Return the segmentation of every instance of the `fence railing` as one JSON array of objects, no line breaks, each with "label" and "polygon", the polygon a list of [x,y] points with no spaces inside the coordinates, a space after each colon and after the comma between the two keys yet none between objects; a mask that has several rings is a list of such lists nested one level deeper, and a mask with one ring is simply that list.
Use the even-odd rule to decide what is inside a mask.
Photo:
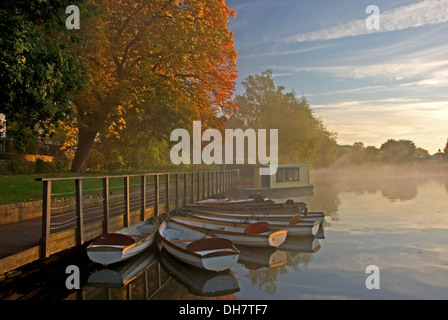
[{"label": "fence railing", "polygon": [[[238,184],[239,170],[226,170],[224,171],[211,171],[180,173],[158,173],[131,175],[82,177],[46,178],[35,179],[43,182],[42,231],[41,249],[40,258],[47,258],[54,252],[60,251],[75,245],[81,245],[102,233],[112,232],[140,221],[163,214],[192,202],[208,198],[215,194],[227,192]],[[66,191],[68,183],[69,192],[58,193],[57,184],[63,184]]]}]

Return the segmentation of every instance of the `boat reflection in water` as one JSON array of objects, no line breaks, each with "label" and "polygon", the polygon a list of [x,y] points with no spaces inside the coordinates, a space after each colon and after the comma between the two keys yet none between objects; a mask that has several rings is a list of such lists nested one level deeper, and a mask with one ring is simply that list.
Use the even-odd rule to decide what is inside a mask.
[{"label": "boat reflection in water", "polygon": [[158,258],[159,252],[157,244],[153,244],[152,246],[143,252],[127,260],[96,271],[91,274],[83,288],[81,297],[69,297],[69,299],[98,300],[147,300],[169,279],[160,275],[158,271]]},{"label": "boat reflection in water", "polygon": [[274,268],[282,266],[287,263],[287,256],[285,252],[281,250],[274,248],[264,247],[258,247],[238,246],[240,253],[238,263],[244,265],[245,268],[249,270],[255,270],[263,268]]},{"label": "boat reflection in water", "polygon": [[282,250],[287,251],[291,253],[298,253],[302,252],[307,253],[314,253],[320,250],[321,247],[319,239],[316,237],[311,236],[307,237],[288,237],[284,243],[278,248]]},{"label": "boat reflection in water", "polygon": [[205,297],[215,297],[233,294],[240,291],[239,284],[232,271],[228,269],[220,272],[206,270],[195,267],[185,263],[179,260],[170,254],[162,247],[159,257],[162,266],[169,275],[188,290],[188,292],[196,296]]},{"label": "boat reflection in water", "polygon": [[103,287],[120,287],[128,285],[133,281],[148,268],[153,264],[157,263],[157,250],[147,250],[140,254],[124,262],[93,272],[88,279],[88,284]]}]

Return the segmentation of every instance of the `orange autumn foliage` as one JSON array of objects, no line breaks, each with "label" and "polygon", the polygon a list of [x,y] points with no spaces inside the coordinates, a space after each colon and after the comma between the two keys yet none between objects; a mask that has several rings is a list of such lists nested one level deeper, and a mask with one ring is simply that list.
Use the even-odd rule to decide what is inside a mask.
[{"label": "orange autumn foliage", "polygon": [[225,0],[183,0],[179,1],[167,0],[90,0],[82,10],[88,10],[92,17],[84,22],[80,31],[84,40],[78,43],[77,52],[87,65],[90,75],[90,80],[86,89],[78,93],[74,102],[80,134],[78,153],[72,166],[72,171],[80,171],[85,164],[85,159],[97,133],[119,136],[129,122],[128,115],[145,113],[145,109],[157,108],[153,101],[168,99],[177,103],[178,107],[186,109],[182,114],[191,116],[191,120],[198,119],[211,126],[216,123],[216,112],[220,110],[224,114],[231,114],[234,108],[233,97],[237,75],[236,61],[237,53],[234,48],[233,35],[227,27],[229,16],[235,16],[236,12],[232,10],[225,4]]}]

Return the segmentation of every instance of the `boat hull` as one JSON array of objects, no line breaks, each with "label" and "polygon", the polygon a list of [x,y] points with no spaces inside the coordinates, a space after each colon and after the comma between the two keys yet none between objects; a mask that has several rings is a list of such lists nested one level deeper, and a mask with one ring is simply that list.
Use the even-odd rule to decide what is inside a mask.
[{"label": "boat hull", "polygon": [[207,231],[215,234],[220,237],[229,239],[235,244],[240,245],[262,247],[278,247],[286,240],[287,234],[287,230],[270,230],[260,233],[247,233],[246,230],[251,224],[239,224],[207,219],[184,217],[172,217],[173,220],[178,221],[182,223],[201,228]]},{"label": "boat hull", "polygon": [[312,236],[316,235],[319,229],[320,223],[319,221],[300,221],[295,224],[289,224],[290,219],[286,220],[274,221],[260,217],[255,217],[251,216],[243,217],[227,215],[218,215],[214,214],[202,215],[190,213],[189,216],[206,219],[234,223],[242,223],[251,224],[263,221],[269,222],[271,230],[284,230],[288,232],[288,236]]},{"label": "boat hull", "polygon": [[214,249],[199,251],[193,251],[188,249],[188,244],[194,243],[192,241],[188,241],[175,243],[173,241],[193,239],[202,239],[219,238],[211,233],[206,232],[194,227],[182,224],[169,219],[160,225],[158,233],[162,244],[166,251],[180,260],[193,266],[207,270],[214,271],[223,271],[228,269],[238,261],[239,252],[234,246],[224,249]]},{"label": "boat hull", "polygon": [[302,221],[318,221],[323,224],[325,216],[323,212],[315,212],[301,213],[297,211],[286,210],[284,211],[245,211],[247,210],[239,211],[211,210],[199,208],[194,210],[190,209],[185,209],[181,210],[184,214],[205,215],[216,215],[234,217],[252,217],[268,218],[273,220],[271,221],[280,220],[285,220],[290,219],[298,215]]},{"label": "boat hull", "polygon": [[[133,244],[127,245],[116,244],[100,245],[95,244],[95,238],[87,248],[87,255],[91,261],[102,264],[105,266],[123,261],[141,253],[149,248],[154,243],[158,225],[154,219],[143,221],[134,225],[120,230],[115,233],[121,235],[128,236],[136,241]],[[131,235],[137,235],[133,238]],[[141,234],[142,236],[136,236]]]}]

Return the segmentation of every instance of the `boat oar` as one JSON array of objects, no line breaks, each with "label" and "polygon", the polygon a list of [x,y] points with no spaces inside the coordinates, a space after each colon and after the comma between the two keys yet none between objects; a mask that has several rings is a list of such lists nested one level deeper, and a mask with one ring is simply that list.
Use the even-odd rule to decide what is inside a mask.
[{"label": "boat oar", "polygon": [[245,228],[245,229],[244,233],[249,234],[254,234],[263,233],[268,231],[270,227],[269,223],[263,221],[261,222],[254,223]]}]

